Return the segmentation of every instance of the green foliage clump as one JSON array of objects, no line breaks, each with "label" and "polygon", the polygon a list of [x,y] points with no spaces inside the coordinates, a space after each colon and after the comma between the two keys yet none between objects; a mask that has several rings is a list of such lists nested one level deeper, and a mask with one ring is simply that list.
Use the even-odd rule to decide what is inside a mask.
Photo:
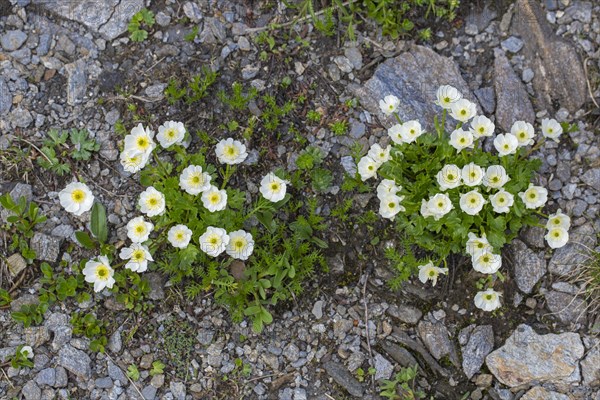
[{"label": "green foliage clump", "polygon": [[324,155],[322,150],[314,146],[310,146],[301,152],[296,161],[297,166],[302,175],[307,176],[310,181],[312,189],[316,192],[324,192],[330,187],[333,180],[332,172],[324,168],[320,167],[324,159]]},{"label": "green foliage clump", "polygon": [[106,327],[104,322],[97,319],[95,315],[91,313],[84,314],[76,312],[73,315],[70,321],[73,327],[73,334],[78,335],[82,335],[91,340],[90,345],[90,350],[104,353],[107,342],[106,331]]},{"label": "green foliage clump", "polygon": [[150,29],[155,23],[155,17],[153,12],[145,8],[134,14],[131,20],[128,25],[128,30],[130,34],[130,39],[135,42],[141,42],[148,38],[148,31],[145,29]]},{"label": "green foliage clump", "polygon": [[207,96],[209,88],[215,83],[218,76],[218,73],[205,66],[203,66],[198,74],[191,77],[191,79],[186,82],[182,82],[176,78],[171,78],[164,92],[166,98],[170,105],[182,100],[189,105],[193,104],[201,100]]},{"label": "green foliage clump", "polygon": [[36,255],[34,250],[29,247],[29,239],[33,236],[35,226],[46,221],[47,217],[39,214],[39,206],[32,201],[27,206],[27,201],[25,197],[20,197],[16,203],[7,192],[6,194],[0,196],[0,205],[12,214],[7,217],[7,225],[3,227],[6,232],[12,232],[12,241],[8,248],[12,251],[19,250],[22,256],[31,263]]},{"label": "green foliage clump", "polygon": [[392,380],[382,380],[380,387],[380,396],[384,397],[390,400],[411,400],[422,399],[426,397],[426,395],[423,391],[415,390],[415,380],[417,376],[417,366],[404,368],[394,376]]},{"label": "green foliage clump", "polygon": [[48,133],[48,138],[44,140],[41,150],[42,156],[37,158],[37,163],[43,168],[61,176],[65,175],[71,171],[71,159],[77,161],[89,161],[93,152],[97,152],[100,148],[100,144],[94,139],[89,136],[89,132],[85,129],[78,130],[74,128],[69,131],[60,131],[56,129],[51,129]]}]

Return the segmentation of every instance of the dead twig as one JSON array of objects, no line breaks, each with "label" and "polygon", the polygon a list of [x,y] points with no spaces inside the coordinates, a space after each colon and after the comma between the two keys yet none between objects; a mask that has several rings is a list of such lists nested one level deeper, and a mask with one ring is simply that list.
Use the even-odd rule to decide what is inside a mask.
[{"label": "dead twig", "polygon": [[[368,307],[366,293],[368,278],[370,274],[369,266],[364,276],[364,279],[362,291],[364,312],[365,326],[365,333],[367,348],[371,365],[374,366],[374,362],[370,339],[369,328],[369,320]],[[374,388],[375,385],[374,375],[371,375],[371,383]]]}]

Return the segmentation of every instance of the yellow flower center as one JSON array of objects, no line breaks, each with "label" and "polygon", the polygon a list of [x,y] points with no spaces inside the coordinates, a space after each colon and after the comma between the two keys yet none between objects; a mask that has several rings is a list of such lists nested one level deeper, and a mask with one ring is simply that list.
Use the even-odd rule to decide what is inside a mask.
[{"label": "yellow flower center", "polygon": [[454,180],[454,175],[450,173],[450,174],[447,175],[447,178],[450,180]]},{"label": "yellow flower center", "polygon": [[166,130],[165,135],[167,137],[170,139],[171,139],[175,138],[176,134],[176,132],[174,128],[170,128]]},{"label": "yellow flower center", "polygon": [[83,190],[79,189],[75,189],[71,194],[71,197],[74,202],[79,203],[83,202],[85,198],[85,194]]},{"label": "yellow flower center", "polygon": [[485,131],[485,129],[483,126],[479,128],[479,132],[482,133],[486,132]]},{"label": "yellow flower center", "polygon": [[201,180],[200,176],[196,175],[191,178],[192,183],[197,184],[198,184],[202,181]]},{"label": "yellow flower center", "polygon": [[184,233],[180,231],[181,232],[177,232],[176,235],[177,240],[182,241],[184,238]]},{"label": "yellow flower center", "polygon": [[388,205],[389,208],[393,209],[395,207],[395,203],[392,202],[391,201]]},{"label": "yellow flower center", "polygon": [[553,129],[552,128],[548,128],[548,133],[553,133]]},{"label": "yellow flower center", "polygon": [[485,296],[486,300],[491,301],[493,299],[493,295],[492,294],[488,294]]},{"label": "yellow flower center", "polygon": [[560,232],[557,230],[556,229],[553,233],[553,235],[555,238],[559,238],[560,236]]},{"label": "yellow flower center", "polygon": [[463,115],[463,116],[467,114],[467,110],[463,109],[461,111],[460,109],[460,114]]},{"label": "yellow flower center", "polygon": [[530,192],[528,196],[529,198],[533,200],[534,199],[538,196],[537,195],[535,192]]},{"label": "yellow flower center", "polygon": [[442,100],[446,103],[450,103],[451,99],[448,97],[446,97]]},{"label": "yellow flower center", "polygon": [[140,234],[144,232],[145,231],[145,227],[141,225],[138,225],[135,229],[138,234]]},{"label": "yellow flower center", "polygon": [[209,244],[210,243],[214,245],[218,244],[219,241],[217,237],[216,236],[212,236],[209,240]]},{"label": "yellow flower center", "polygon": [[477,199],[473,197],[471,197],[470,202],[471,204],[475,204],[477,201]]},{"label": "yellow flower center", "polygon": [[443,208],[444,204],[443,202],[438,202],[438,204],[437,204],[439,208]]},{"label": "yellow flower center", "polygon": [[155,198],[153,197],[149,199],[148,202],[151,206],[156,206],[158,204],[158,200]]},{"label": "yellow flower center", "polygon": [[241,250],[245,245],[244,241],[240,239],[239,239],[234,242],[234,247],[238,249],[239,250]]},{"label": "yellow flower center", "polygon": [[220,196],[216,193],[214,194],[212,194],[210,198],[210,202],[214,204],[214,203],[218,203],[220,199]]},{"label": "yellow flower center", "polygon": [[435,272],[434,270],[430,270],[429,275],[430,277],[434,277],[435,276]]},{"label": "yellow flower center", "polygon": [[141,250],[136,250],[132,255],[132,259],[135,261],[140,262],[144,260],[145,259],[145,255],[143,251]]},{"label": "yellow flower center", "polygon": [[109,276],[109,270],[107,266],[103,265],[99,265],[96,270],[96,277],[101,280],[107,280]]},{"label": "yellow flower center", "polygon": [[485,263],[489,263],[490,262],[490,258],[488,256],[484,256],[483,258],[483,262]]},{"label": "yellow flower center", "polygon": [[281,186],[277,183],[272,183],[271,185],[271,189],[274,191],[278,191],[280,187]]},{"label": "yellow flower center", "polygon": [[144,149],[148,146],[149,142],[146,137],[139,137],[137,141],[137,145],[142,149]]},{"label": "yellow flower center", "polygon": [[498,183],[499,181],[499,177],[497,176],[495,176],[491,179],[493,183]]}]

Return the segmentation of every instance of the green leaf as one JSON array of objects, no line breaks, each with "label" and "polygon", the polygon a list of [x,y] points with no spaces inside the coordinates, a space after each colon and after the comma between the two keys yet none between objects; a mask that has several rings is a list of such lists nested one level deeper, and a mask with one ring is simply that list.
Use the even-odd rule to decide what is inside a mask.
[{"label": "green leaf", "polygon": [[91,250],[95,248],[96,246],[95,242],[94,242],[86,232],[82,231],[77,231],[76,233],[75,231],[75,236],[78,242],[84,247]]},{"label": "green leaf", "polygon": [[144,30],[136,30],[132,32],[130,36],[131,40],[135,42],[141,42],[145,40],[148,36],[148,32]]},{"label": "green leaf", "polygon": [[95,202],[92,208],[91,225],[90,224],[92,234],[102,243],[106,243],[108,236],[107,220],[105,207],[99,202]]}]

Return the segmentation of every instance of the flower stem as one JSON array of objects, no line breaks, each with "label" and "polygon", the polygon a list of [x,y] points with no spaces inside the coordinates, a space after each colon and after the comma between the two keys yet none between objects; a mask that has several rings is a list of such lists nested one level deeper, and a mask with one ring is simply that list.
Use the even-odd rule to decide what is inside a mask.
[{"label": "flower stem", "polygon": [[526,152],[520,160],[525,159],[532,153],[537,150],[544,144],[546,140],[545,137],[544,137],[527,152]]},{"label": "flower stem", "polygon": [[165,176],[167,176],[168,175],[167,170],[165,166],[157,155],[157,154],[153,152],[153,157],[154,159],[157,163],[159,167],[162,171]]},{"label": "flower stem", "polygon": [[224,175],[223,180],[221,187],[221,190],[224,189],[229,180],[232,175],[234,171],[234,168],[229,164],[227,164]]},{"label": "flower stem", "polygon": [[399,113],[395,113],[393,114],[395,118],[398,122],[399,124],[403,124],[403,123],[398,114]]}]

